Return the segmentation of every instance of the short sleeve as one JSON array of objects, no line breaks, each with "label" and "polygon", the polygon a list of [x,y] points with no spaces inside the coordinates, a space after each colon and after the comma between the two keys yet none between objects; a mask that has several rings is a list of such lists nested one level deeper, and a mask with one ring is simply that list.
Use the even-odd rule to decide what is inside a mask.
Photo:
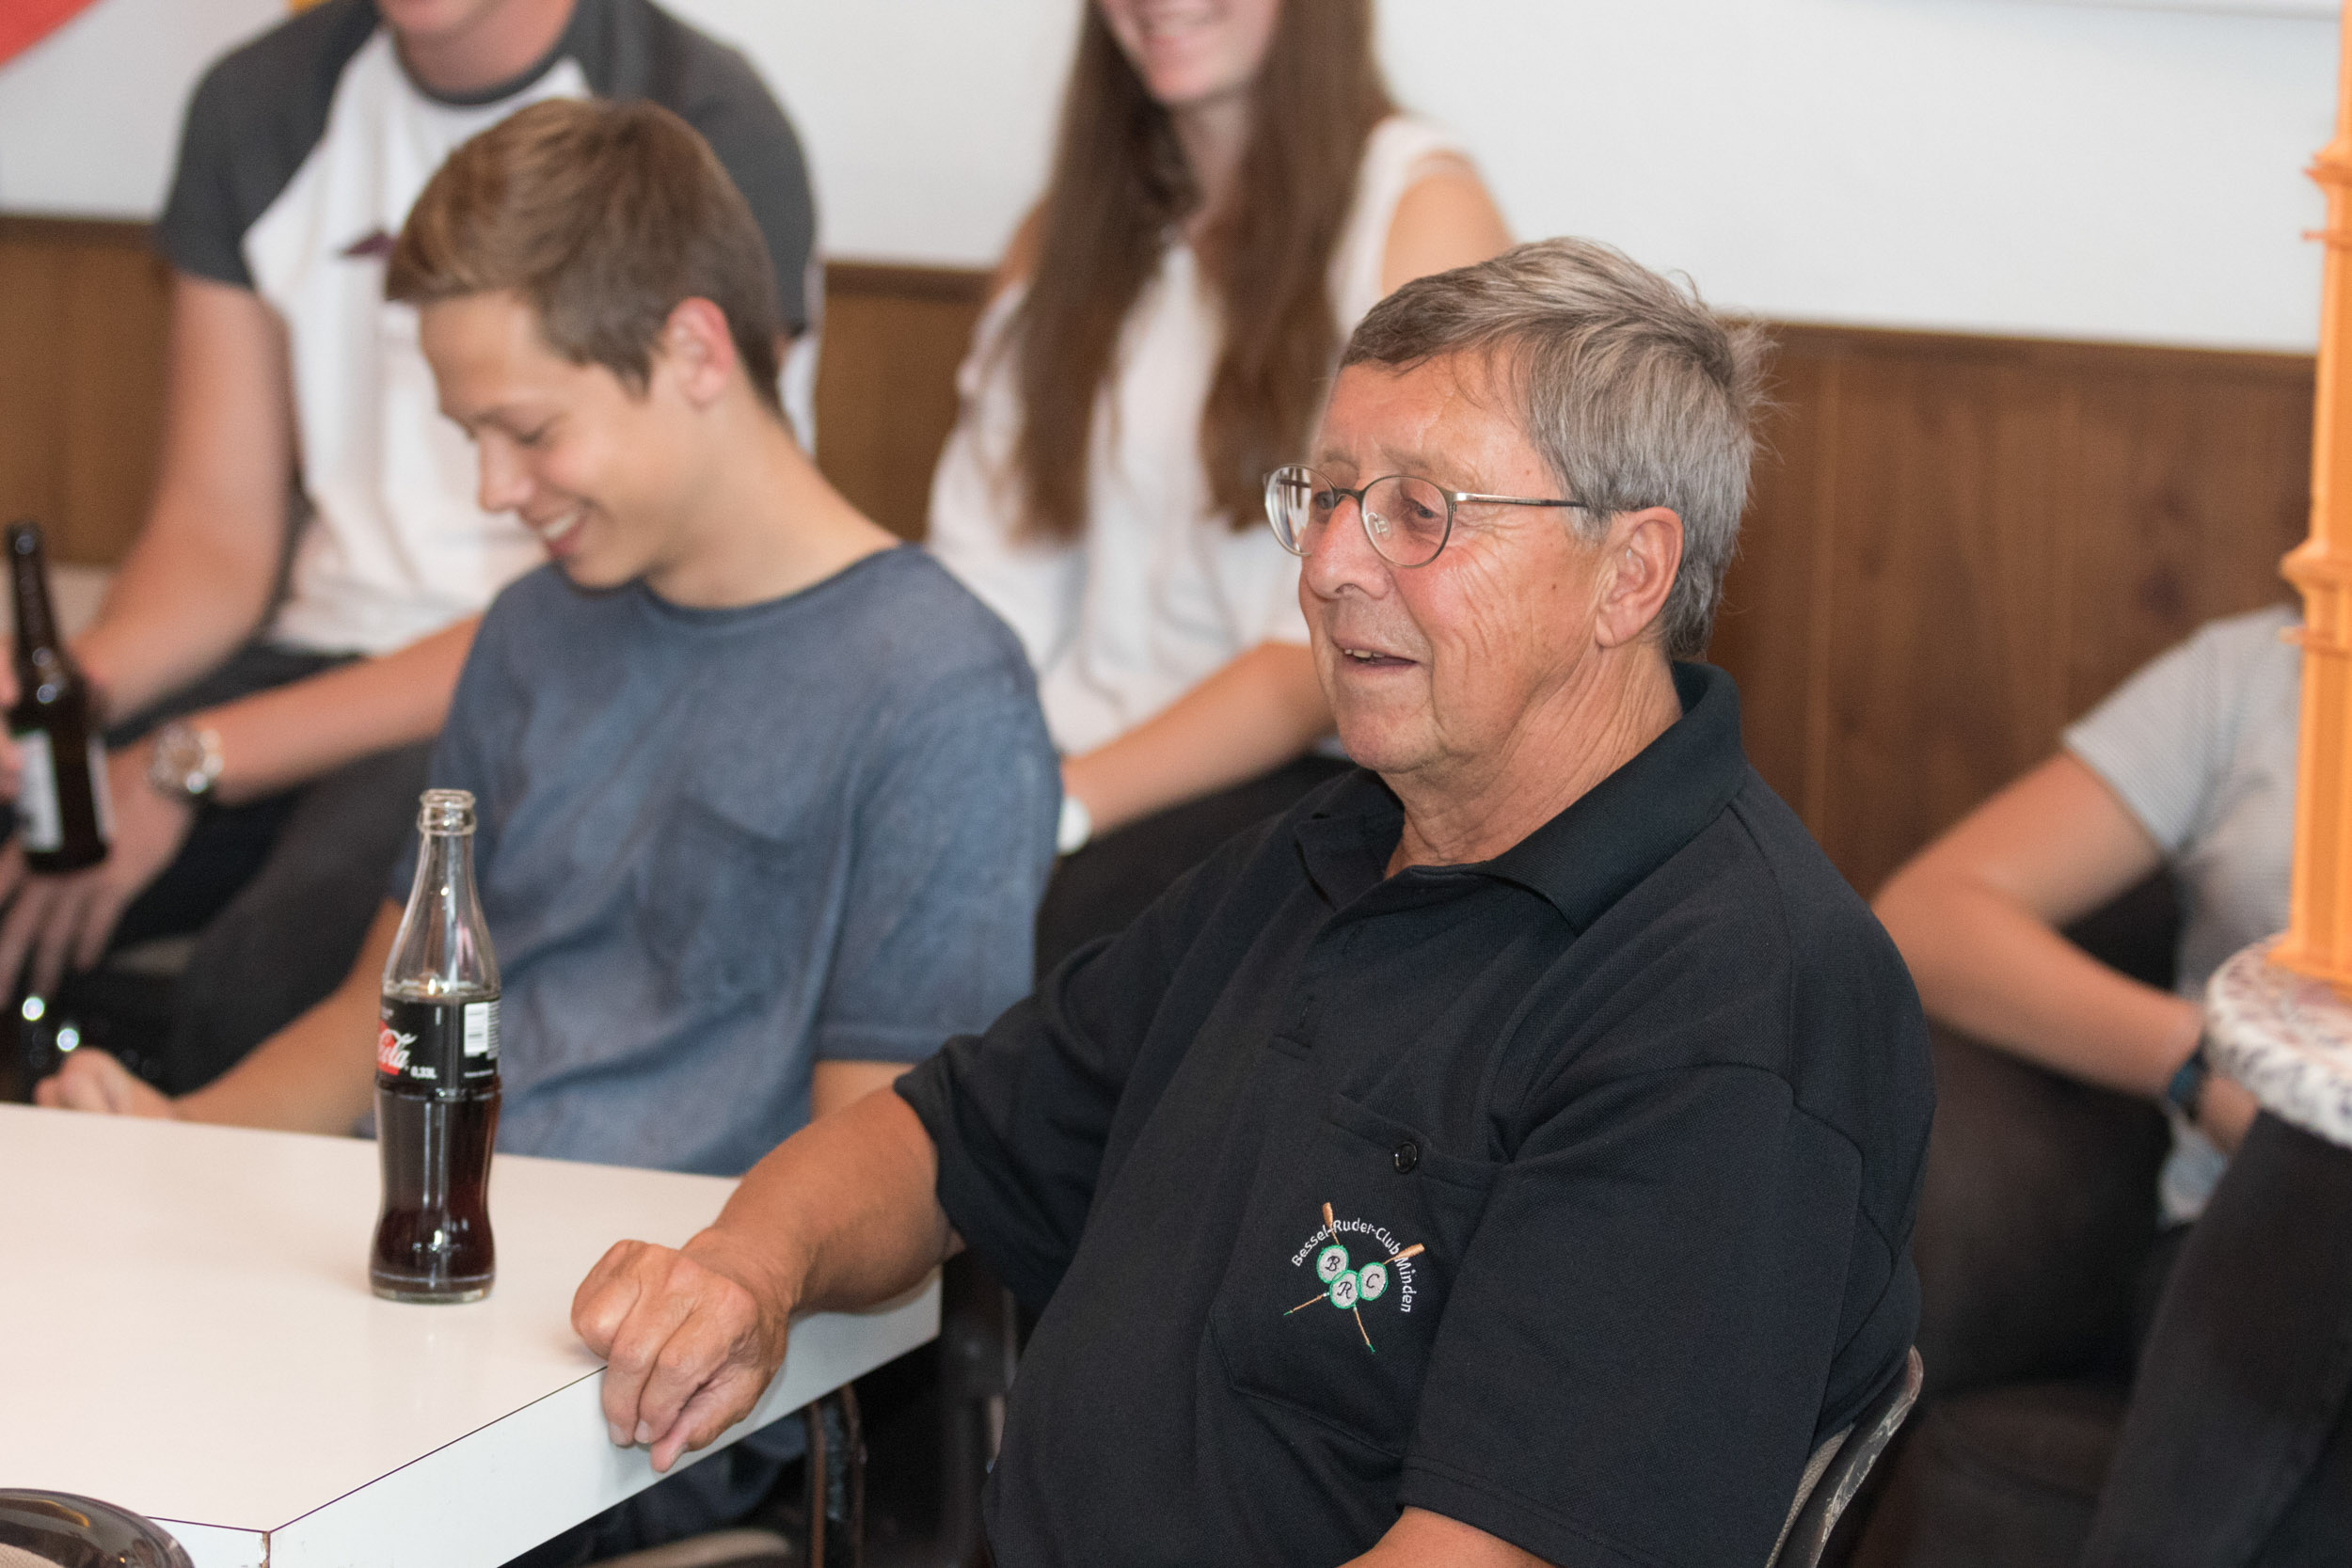
[{"label": "short sleeve", "polygon": [[1254,847],[1254,835],[1243,835],[1183,876],[1123,932],[1078,950],[981,1034],[958,1037],[897,1082],[897,1090],[921,1118],[939,1154],[937,1196],[951,1224],[1026,1307],[1041,1311],[1073,1258],[1092,1203],[1113,1121],[1180,960],[1211,916],[1232,866]]},{"label": "short sleeve", "polygon": [[254,284],[242,252],[243,233],[258,214],[244,211],[235,197],[230,169],[236,151],[234,85],[218,64],[199,82],[183,122],[177,165],[166,206],[153,233],[158,250],[175,269],[193,276],[248,289]]},{"label": "short sleeve", "polygon": [[1862,1167],[1854,1145],[1794,1106],[1784,1080],[1747,1066],[1717,1065],[1653,1072],[1587,1090],[1535,1131],[1500,1177],[1464,1259],[1438,1325],[1399,1500],[1460,1519],[1565,1568],[1766,1560],[1812,1447],[1840,1324]]},{"label": "short sleeve", "polygon": [[925,712],[899,727],[857,805],[849,886],[834,958],[814,1028],[814,1053],[818,1060],[920,1061],[952,1035],[982,1027],[1026,990],[1031,979],[1033,915],[1053,861],[1059,773],[1025,672],[1011,664],[1009,649],[1005,662],[937,692]]},{"label": "short sleeve", "polygon": [[2064,747],[2112,788],[2169,858],[2177,857],[2209,823],[2246,716],[2244,695],[2250,660],[2265,653],[2290,617],[2272,610],[2211,624],[2147,665],[2064,734]]},{"label": "short sleeve", "polygon": [[821,279],[812,264],[816,252],[817,214],[803,150],[791,122],[748,62],[735,50],[712,50],[715,66],[705,89],[677,110],[705,137],[749,205],[770,253],[784,325],[793,334],[804,332],[816,322],[821,303]]},{"label": "short sleeve", "polygon": [[[516,708],[511,697],[504,693],[503,627],[506,620],[494,606],[478,631],[460,673],[441,732],[435,741],[425,776],[427,788],[468,790],[476,798],[477,820],[474,853],[477,882],[486,880],[497,839],[500,802],[490,772],[490,738],[508,730]],[[404,906],[409,897],[420,848],[418,836],[410,833],[387,886],[387,898]]]}]

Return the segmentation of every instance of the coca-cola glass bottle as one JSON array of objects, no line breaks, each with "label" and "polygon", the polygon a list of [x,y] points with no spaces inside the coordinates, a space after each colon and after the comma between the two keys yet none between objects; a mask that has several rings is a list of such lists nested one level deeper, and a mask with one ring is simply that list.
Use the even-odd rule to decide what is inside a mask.
[{"label": "coca-cola glass bottle", "polygon": [[52,609],[42,534],[40,525],[28,520],[10,524],[4,534],[12,580],[15,621],[14,671],[20,693],[8,714],[8,730],[23,765],[16,808],[27,866],[36,872],[59,873],[97,863],[107,856],[112,829],[104,754],[89,682],[65,648]]},{"label": "coca-cola glass bottle", "polygon": [[486,1190],[501,1098],[498,1060],[499,975],[473,878],[474,798],[468,791],[436,789],[423,792],[418,824],[422,840],[412,888],[383,976],[374,1097],[384,1198],[371,1256],[371,1284],[378,1295],[400,1301],[441,1303],[474,1301],[488,1293],[496,1269]]}]

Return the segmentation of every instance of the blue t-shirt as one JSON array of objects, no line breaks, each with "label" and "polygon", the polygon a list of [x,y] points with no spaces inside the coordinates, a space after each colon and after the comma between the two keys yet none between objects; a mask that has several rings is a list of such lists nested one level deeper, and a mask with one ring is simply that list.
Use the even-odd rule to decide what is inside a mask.
[{"label": "blue t-shirt", "polygon": [[[918,549],[880,552],[794,595],[745,608],[704,611],[669,605],[640,585],[592,594],[545,567],[501,593],[481,626],[433,760],[431,783],[477,796],[476,878],[502,974],[501,1151],[737,1175],[808,1119],[812,1067],[819,1060],[919,1061],[951,1035],[980,1029],[1029,988],[1033,914],[1052,862],[1059,777],[1022,648],[1005,626]],[[389,892],[405,902],[415,862],[413,846]]]}]

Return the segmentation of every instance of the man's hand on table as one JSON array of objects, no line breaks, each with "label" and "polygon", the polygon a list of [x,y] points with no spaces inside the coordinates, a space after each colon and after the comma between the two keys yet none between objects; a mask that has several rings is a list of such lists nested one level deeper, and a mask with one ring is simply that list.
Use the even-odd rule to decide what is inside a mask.
[{"label": "man's hand on table", "polygon": [[571,1323],[591,1351],[608,1361],[602,1403],[615,1445],[648,1444],[655,1470],[665,1473],[685,1450],[702,1449],[751,1411],[784,1358],[791,1306],[766,1273],[737,1253],[717,1230],[706,1230],[680,1251],[629,1240],[615,1244],[593,1269],[576,1294]]},{"label": "man's hand on table", "polygon": [[168,1119],[177,1114],[171,1100],[130,1072],[107,1053],[87,1047],[68,1054],[58,1071],[35,1085],[34,1103],[45,1107]]},{"label": "man's hand on table", "polygon": [[188,835],[195,815],[191,804],[167,799],[148,783],[149,745],[142,743],[109,755],[106,771],[114,808],[114,838],[106,860],[87,869],[57,875],[32,874],[17,841],[0,850],[0,900],[8,909],[0,923],[0,987],[13,987],[30,965],[30,990],[51,995],[68,967],[87,968],[101,957],[124,910],[172,862]]}]

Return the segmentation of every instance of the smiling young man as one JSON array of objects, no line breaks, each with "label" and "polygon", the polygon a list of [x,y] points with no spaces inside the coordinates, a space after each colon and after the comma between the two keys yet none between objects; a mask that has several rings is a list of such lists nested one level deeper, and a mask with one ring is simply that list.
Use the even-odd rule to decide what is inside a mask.
[{"label": "smiling young man", "polygon": [[477,506],[473,455],[437,412],[411,308],[384,297],[386,260],[414,199],[447,152],[525,104],[551,98],[645,99],[675,109],[709,142],[761,228],[797,390],[812,383],[814,205],[793,127],[744,56],[644,0],[321,0],[215,62],[193,94],[157,245],[173,274],[158,483],[141,533],[118,570],[98,620],[74,641],[109,716],[115,841],[106,862],[77,873],[29,876],[14,846],[0,848],[0,984],[45,991],[115,945],[194,933],[197,947],[172,996],[166,1039],[137,1041],[175,1092],[200,1086],[333,988],[371,920],[382,876],[409,835],[417,784],[480,614],[495,594],[542,559],[531,534],[496,508]]},{"label": "smiling young man", "polygon": [[[554,560],[499,596],[472,646],[429,772],[433,785],[472,790],[479,803],[477,878],[502,973],[501,1150],[734,1175],[806,1121],[883,1083],[959,1029],[979,1028],[1026,986],[1032,912],[1051,861],[1058,771],[1018,641],[941,568],[857,514],[799,449],[777,408],[773,288],[750,213],[700,137],[660,107],[564,101],[530,107],[458,150],[421,196],[392,257],[389,288],[418,306],[442,407],[480,448],[483,505],[515,511]],[[41,1103],[323,1132],[348,1130],[369,1108],[379,980],[408,887],[405,865],[392,879],[361,954],[341,988],[210,1086],[169,1102],[90,1050],[38,1089]],[[757,1500],[781,1460],[755,1443],[654,1490],[593,1538],[602,1555],[718,1521]]]},{"label": "smiling young man", "polygon": [[1303,557],[1300,591],[1320,676],[1358,769],[1217,851],[1115,939],[1072,957],[1026,1002],[760,1163],[712,1227],[678,1251],[623,1242],[582,1284],[573,1323],[609,1364],[603,1402],[616,1442],[647,1442],[662,1465],[744,1410],[780,1361],[793,1311],[882,1298],[966,1243],[1041,1314],[1012,1389],[985,1520],[1005,1568],[1090,1564],[1707,1565],[1767,1560],[1813,1453],[1899,1371],[1915,1324],[1917,1285],[1905,1250],[1931,1115],[1925,1026],[1893,944],[1741,754],[1737,693],[1702,652],[1746,491],[1758,345],[1719,325],[1688,292],[1596,244],[1552,240],[1404,286],[1365,318],[1343,357],[1309,467],[1278,473],[1267,499],[1277,535]]}]

